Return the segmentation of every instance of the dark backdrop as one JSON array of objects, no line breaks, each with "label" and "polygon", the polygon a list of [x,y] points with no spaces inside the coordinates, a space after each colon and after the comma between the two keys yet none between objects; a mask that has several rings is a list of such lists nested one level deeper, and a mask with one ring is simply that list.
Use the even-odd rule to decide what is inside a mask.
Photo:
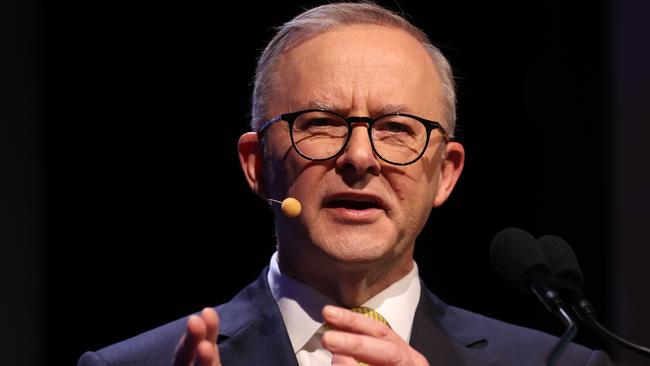
[{"label": "dark backdrop", "polygon": [[[31,46],[37,51],[33,68],[37,77],[28,100],[38,103],[37,132],[26,135],[33,144],[19,151],[38,151],[37,175],[24,174],[36,187],[22,186],[25,198],[37,194],[40,203],[33,213],[39,236],[31,239],[36,277],[31,283],[38,298],[24,300],[38,306],[31,324],[35,329],[36,360],[72,365],[83,351],[97,349],[232,297],[239,289],[259,275],[274,250],[272,216],[266,204],[250,193],[237,164],[236,141],[247,128],[255,59],[272,34],[272,29],[314,2],[252,3],[148,4],[122,1],[107,3],[74,1],[21,7],[34,24]],[[612,87],[611,4],[586,0],[560,4],[455,2],[426,5],[415,1],[380,2],[405,14],[430,35],[452,62],[459,86],[458,136],[468,150],[465,171],[448,204],[433,213],[417,244],[416,259],[426,284],[447,302],[505,320],[559,334],[562,326],[535,299],[518,293],[492,270],[487,253],[493,234],[508,226],[522,227],[536,235],[552,233],[564,237],[575,249],[587,278],[586,290],[607,325],[614,319],[613,263],[615,228],[612,175],[615,124]],[[577,340],[592,347],[608,347],[584,327]]]}]

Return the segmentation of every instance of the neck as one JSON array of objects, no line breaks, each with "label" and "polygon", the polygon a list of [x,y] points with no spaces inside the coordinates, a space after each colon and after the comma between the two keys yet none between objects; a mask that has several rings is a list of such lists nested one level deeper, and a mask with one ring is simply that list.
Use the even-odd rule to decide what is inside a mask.
[{"label": "neck", "polygon": [[[282,250],[283,246],[279,244],[278,253],[279,267],[283,274],[287,275],[309,286],[327,296],[341,305],[348,307],[359,306],[377,294],[409,273],[413,267],[413,253],[412,249],[399,258],[378,259],[371,261],[344,262],[327,256],[321,253],[320,258],[298,258],[289,254]],[[304,263],[322,263],[323,265],[311,265],[305,266]]]}]

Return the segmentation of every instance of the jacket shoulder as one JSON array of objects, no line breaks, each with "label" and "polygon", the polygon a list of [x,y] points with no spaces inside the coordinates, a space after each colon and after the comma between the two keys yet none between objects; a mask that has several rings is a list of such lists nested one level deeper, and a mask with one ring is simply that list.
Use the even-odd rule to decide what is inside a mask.
[{"label": "jacket shoulder", "polygon": [[[99,366],[108,365],[131,366],[167,365],[172,362],[177,345],[186,328],[188,316],[181,318],[128,339],[93,352],[87,352],[78,360],[78,366]],[[259,308],[265,308],[272,299],[269,289],[265,289],[266,268],[255,282],[250,284],[228,302],[216,307],[221,319],[219,340],[225,334],[230,335],[242,328],[259,312]]]},{"label": "jacket shoulder", "polygon": [[[443,304],[439,319],[439,324],[449,335],[467,349],[468,353],[486,361],[486,364],[503,365],[539,365],[544,363],[547,356],[560,338],[538,330],[509,323],[460,308]],[[603,351],[596,351],[572,342],[559,360],[558,365],[611,365],[611,361]],[[440,302],[432,293],[433,301]]]},{"label": "jacket shoulder", "polygon": [[136,336],[101,349],[95,352],[87,352],[79,359],[78,366],[111,365],[131,366],[140,365],[146,366],[153,365],[170,364],[173,358],[174,352],[178,342],[185,330],[187,319],[187,316]]}]

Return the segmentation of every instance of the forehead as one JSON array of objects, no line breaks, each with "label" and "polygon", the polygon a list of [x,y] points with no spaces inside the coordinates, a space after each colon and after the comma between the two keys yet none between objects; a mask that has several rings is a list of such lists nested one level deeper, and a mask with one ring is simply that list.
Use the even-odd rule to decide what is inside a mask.
[{"label": "forehead", "polygon": [[334,106],[344,112],[357,112],[372,113],[389,105],[406,106],[404,112],[424,114],[431,118],[440,117],[441,109],[438,102],[440,93],[440,79],[431,59],[425,48],[411,35],[401,30],[384,26],[360,25],[341,27],[318,35],[285,52],[279,59],[275,68],[276,92],[270,97],[269,112],[274,115],[302,108],[315,101],[324,105]]}]

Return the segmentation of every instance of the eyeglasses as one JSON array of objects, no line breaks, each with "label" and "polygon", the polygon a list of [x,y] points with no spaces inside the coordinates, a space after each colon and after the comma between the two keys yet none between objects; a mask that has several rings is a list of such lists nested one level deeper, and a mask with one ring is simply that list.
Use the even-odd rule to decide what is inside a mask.
[{"label": "eyeglasses", "polygon": [[384,115],[377,118],[363,117],[350,117],[346,118],[334,112],[321,109],[311,109],[279,115],[263,123],[258,129],[258,134],[262,134],[268,127],[277,122],[284,121],[288,123],[292,145],[301,157],[314,161],[323,161],[333,158],[342,152],[350,140],[353,124],[364,123],[368,125],[368,133],[373,151],[377,157],[388,163],[402,166],[414,163],[423,155],[429,143],[431,131],[438,129],[446,143],[451,140],[446,132],[439,122],[432,121],[409,114],[397,113]]}]

